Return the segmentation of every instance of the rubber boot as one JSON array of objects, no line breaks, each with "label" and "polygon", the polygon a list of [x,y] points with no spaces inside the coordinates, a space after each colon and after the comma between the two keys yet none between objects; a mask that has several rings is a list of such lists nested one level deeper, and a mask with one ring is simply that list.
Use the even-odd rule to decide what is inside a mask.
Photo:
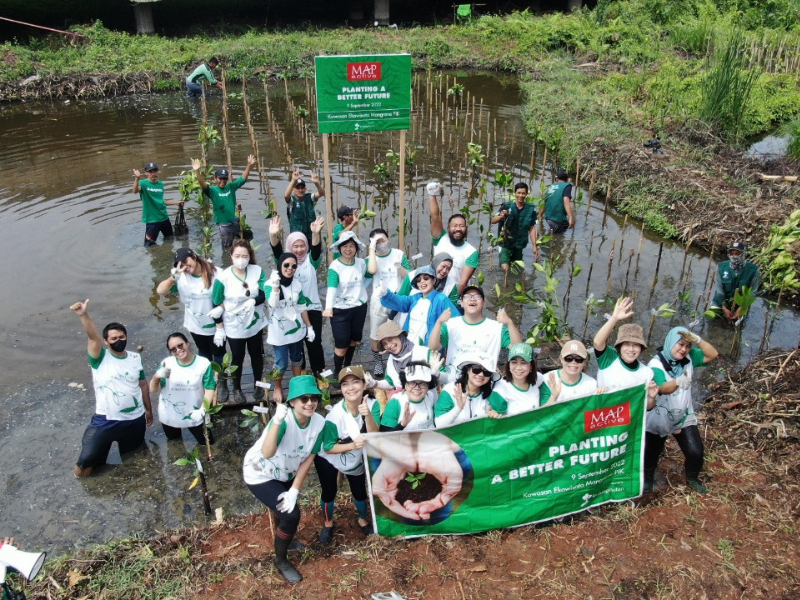
[{"label": "rubber boot", "polygon": [[340,372],[343,367],[344,359],[345,361],[345,356],[340,356],[334,353],[334,377],[338,377],[338,373]]},{"label": "rubber boot", "polygon": [[351,345],[347,350],[344,358],[344,362],[343,367],[351,366],[354,355],[356,347]]},{"label": "rubber boot", "polygon": [[253,396],[255,402],[260,402],[265,400],[265,393],[263,388],[256,386],[255,389]]},{"label": "rubber boot", "polygon": [[284,539],[276,535],[274,542],[275,548],[275,554],[274,565],[281,575],[285,578],[287,582],[294,584],[304,579],[298,570],[291,564],[287,557],[287,553],[292,539]]},{"label": "rubber boot", "polygon": [[248,403],[245,396],[241,389],[234,388],[233,393],[233,403],[237,405]]},{"label": "rubber boot", "polygon": [[707,487],[699,480],[699,474],[691,474],[687,473],[686,480],[687,485],[699,494],[706,494],[708,491]]},{"label": "rubber boot", "polygon": [[655,475],[655,469],[644,469],[644,486],[643,493],[651,493],[654,491]]},{"label": "rubber boot", "polygon": [[222,379],[218,380],[217,403],[219,404],[223,404],[227,402],[229,397],[229,392],[227,379]]},{"label": "rubber boot", "polygon": [[384,378],[384,367],[381,354],[378,352],[373,351],[373,357],[374,361],[372,374],[376,379],[380,379]]}]

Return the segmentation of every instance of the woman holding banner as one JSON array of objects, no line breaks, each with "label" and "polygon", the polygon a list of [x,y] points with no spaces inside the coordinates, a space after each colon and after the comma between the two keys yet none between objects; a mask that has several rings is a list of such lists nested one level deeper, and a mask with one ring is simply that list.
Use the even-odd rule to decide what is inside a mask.
[{"label": "woman holding banner", "polygon": [[474,353],[465,353],[457,366],[458,376],[455,382],[446,385],[441,392],[435,408],[435,419],[436,427],[445,427],[483,417],[498,418],[506,414],[508,409],[507,401],[493,390],[493,384],[500,376],[494,372],[493,361],[482,355]]},{"label": "woman holding banner", "polygon": [[540,394],[539,389],[543,382],[543,376],[538,372],[536,363],[531,346],[526,343],[518,343],[512,345],[509,349],[508,361],[505,368],[505,372],[502,379],[497,382],[493,391],[506,399],[508,406],[508,416],[536,409],[540,407]]},{"label": "woman holding banner", "polygon": [[542,406],[550,403],[563,402],[604,392],[604,388],[598,388],[596,380],[583,372],[588,358],[588,351],[582,342],[578,340],[569,340],[562,348],[560,358],[562,368],[550,372],[545,376],[544,381],[540,388],[540,401]]},{"label": "woman holding banner", "polygon": [[410,361],[399,374],[400,383],[403,387],[403,391],[396,394],[388,401],[380,420],[380,431],[391,431],[432,429],[434,425],[435,407],[437,401],[436,390],[438,379],[435,374],[439,372],[441,361],[437,353],[432,353],[432,361]]}]

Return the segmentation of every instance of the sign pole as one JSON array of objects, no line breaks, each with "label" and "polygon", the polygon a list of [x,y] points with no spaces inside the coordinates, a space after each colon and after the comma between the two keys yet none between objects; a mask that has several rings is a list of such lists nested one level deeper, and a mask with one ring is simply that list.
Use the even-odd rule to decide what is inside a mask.
[{"label": "sign pole", "polygon": [[[324,173],[323,175],[325,188],[326,208],[327,238],[326,247],[333,243],[332,226],[333,228],[332,195],[332,191],[330,175],[329,156],[329,134],[323,132],[322,136],[323,148],[323,165]],[[327,254],[328,260],[328,264],[332,263],[333,257],[332,253],[328,250]]]},{"label": "sign pole", "polygon": [[400,206],[399,211],[399,250],[405,251],[404,239],[405,229],[405,174],[406,140],[406,130],[400,130],[400,163],[399,186],[399,202]]}]

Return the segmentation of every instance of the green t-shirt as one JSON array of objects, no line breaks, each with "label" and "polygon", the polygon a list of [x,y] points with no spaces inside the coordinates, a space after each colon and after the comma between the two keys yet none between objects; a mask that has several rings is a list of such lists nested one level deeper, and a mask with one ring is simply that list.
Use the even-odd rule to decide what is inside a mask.
[{"label": "green t-shirt", "polygon": [[148,179],[139,180],[139,195],[142,202],[142,223],[156,223],[168,220],[168,215],[164,199],[164,187],[163,182],[159,181],[153,183]]},{"label": "green t-shirt", "polygon": [[206,79],[209,83],[213,85],[217,83],[209,66],[205,63],[200,63],[187,78],[187,81],[194,83],[200,83],[201,79]]},{"label": "green t-shirt", "polygon": [[[339,240],[342,233],[345,229],[344,225],[338,222],[333,229],[333,243]],[[334,260],[340,257],[341,253],[337,252],[333,252],[333,258]]]},{"label": "green t-shirt", "polygon": [[211,199],[215,223],[217,224],[234,222],[236,219],[236,191],[243,186],[246,181],[242,176],[233,181],[227,183],[224,189],[214,185],[210,185],[202,192]]}]

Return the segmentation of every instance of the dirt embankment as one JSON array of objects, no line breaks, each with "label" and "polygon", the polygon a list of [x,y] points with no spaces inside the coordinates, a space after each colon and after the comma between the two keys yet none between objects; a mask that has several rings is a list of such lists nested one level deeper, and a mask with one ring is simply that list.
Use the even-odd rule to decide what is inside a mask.
[{"label": "dirt embankment", "polygon": [[[173,598],[211,597],[236,599],[367,598],[374,592],[395,590],[407,599],[613,598],[617,599],[682,598],[791,600],[800,597],[800,551],[796,543],[800,492],[800,350],[771,352],[715,386],[699,423],[705,439],[709,493],[703,496],[690,492],[683,483],[681,452],[671,440],[658,471],[655,494],[636,503],[608,506],[577,518],[572,523],[498,531],[472,536],[432,537],[409,541],[364,537],[356,527],[354,507],[343,493],[340,497],[334,544],[322,548],[316,541],[322,522],[314,501],[307,503],[298,537],[308,548],[293,557],[306,579],[296,586],[285,585],[271,565],[272,542],[270,517],[265,513],[229,519],[225,524],[177,531],[185,537],[180,546],[170,541],[171,531],[150,540],[121,542],[112,550],[84,551],[61,561],[29,591],[29,598],[147,598],[149,592],[175,582]],[[128,572],[139,568],[136,585],[126,582],[118,592],[111,588],[112,572]]]}]

